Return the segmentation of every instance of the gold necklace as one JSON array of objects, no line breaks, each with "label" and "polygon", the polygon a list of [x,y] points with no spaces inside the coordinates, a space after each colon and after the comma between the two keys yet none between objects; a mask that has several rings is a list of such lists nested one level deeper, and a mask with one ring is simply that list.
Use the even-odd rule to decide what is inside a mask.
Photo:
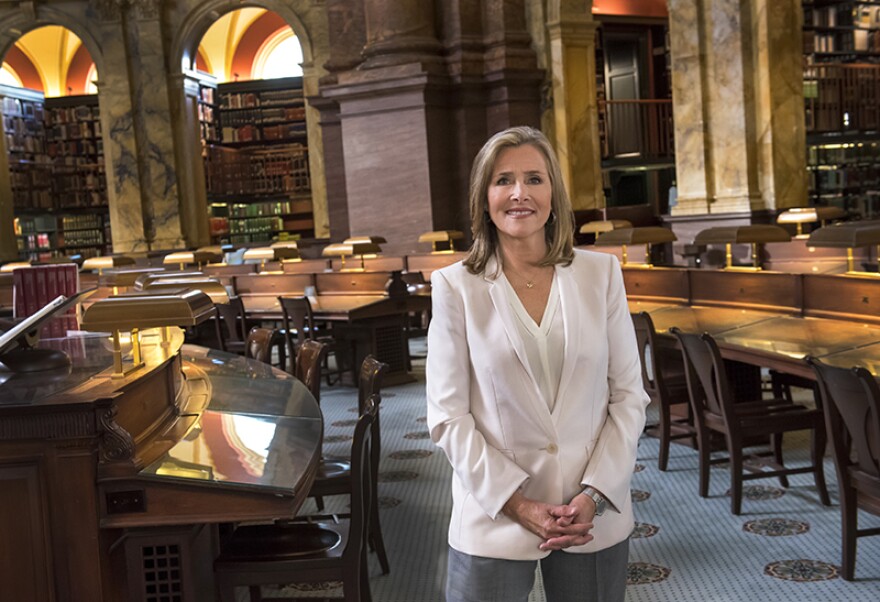
[{"label": "gold necklace", "polygon": [[534,288],[535,284],[534,279],[530,279],[523,276],[516,270],[514,270],[511,266],[509,270],[519,278],[525,280],[525,287],[530,290]]}]

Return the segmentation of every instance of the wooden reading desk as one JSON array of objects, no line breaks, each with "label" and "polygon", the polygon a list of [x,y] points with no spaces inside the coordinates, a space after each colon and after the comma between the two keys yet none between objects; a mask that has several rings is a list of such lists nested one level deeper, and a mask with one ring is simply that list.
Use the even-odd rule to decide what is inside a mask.
[{"label": "wooden reading desk", "polygon": [[841,275],[787,274],[771,272],[737,272],[711,271],[683,268],[656,268],[650,269],[623,269],[631,313],[646,311],[650,314],[657,330],[663,332],[674,326],[687,332],[712,334],[726,358],[766,367],[812,379],[813,371],[802,359],[813,355],[827,363],[849,367],[860,363],[879,376],[880,358],[880,279],[872,276]]},{"label": "wooden reading desk", "polygon": [[174,327],[170,346],[160,345],[158,330],[143,330],[144,367],[121,378],[110,377],[112,359],[108,337],[94,333],[41,342],[41,346],[65,350],[72,365],[43,373],[16,374],[0,369],[0,531],[5,552],[0,555],[0,580],[3,599],[98,602],[133,602],[159,599],[148,592],[177,592],[176,601],[214,600],[212,567],[219,524],[247,520],[270,520],[295,516],[311,485],[319,459],[323,425],[320,410],[305,386],[288,374],[245,358],[184,344],[182,331]]},{"label": "wooden reading desk", "polygon": [[242,299],[249,317],[278,322],[282,317],[278,296],[305,296],[308,291],[313,312],[316,319],[332,322],[333,335],[339,342],[353,346],[355,366],[360,365],[366,355],[371,354],[391,366],[385,377],[386,384],[397,384],[414,380],[408,373],[409,363],[407,320],[410,313],[430,310],[430,296],[409,294],[405,284],[399,278],[399,272],[328,272],[316,274],[266,274],[238,276],[233,280],[236,292]]}]

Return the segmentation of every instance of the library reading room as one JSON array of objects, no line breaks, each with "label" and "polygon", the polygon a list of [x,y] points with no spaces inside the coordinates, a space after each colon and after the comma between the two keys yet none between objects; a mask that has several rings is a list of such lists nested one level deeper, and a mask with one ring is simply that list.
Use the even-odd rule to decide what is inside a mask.
[{"label": "library reading room", "polygon": [[0,0],[0,569],[0,600],[11,602],[288,602],[294,600],[406,602],[725,602],[829,600],[877,602],[880,593],[880,0]]}]

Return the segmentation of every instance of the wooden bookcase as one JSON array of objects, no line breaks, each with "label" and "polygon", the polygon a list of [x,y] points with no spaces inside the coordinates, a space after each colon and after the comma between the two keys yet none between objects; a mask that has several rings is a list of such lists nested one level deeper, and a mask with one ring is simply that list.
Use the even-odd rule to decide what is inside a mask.
[{"label": "wooden bookcase", "polygon": [[824,0],[804,0],[804,88],[807,137],[807,168],[809,175],[810,204],[821,206],[832,205],[860,213],[865,218],[877,217],[880,213],[880,1]]},{"label": "wooden bookcase", "polygon": [[[233,243],[268,242],[274,237],[307,238],[314,236],[314,230],[304,104],[301,77],[219,84],[213,94],[213,123],[207,130],[218,135],[214,142],[207,138],[203,127],[204,152],[212,236],[219,241],[227,240]],[[203,95],[205,110],[209,107]]]},{"label": "wooden bookcase", "polygon": [[54,257],[77,254],[87,257],[110,253],[108,209],[102,138],[97,97],[93,95],[45,99],[41,93],[25,89],[0,85],[0,103],[3,113],[5,141],[8,158],[18,248],[22,259],[45,261]]}]

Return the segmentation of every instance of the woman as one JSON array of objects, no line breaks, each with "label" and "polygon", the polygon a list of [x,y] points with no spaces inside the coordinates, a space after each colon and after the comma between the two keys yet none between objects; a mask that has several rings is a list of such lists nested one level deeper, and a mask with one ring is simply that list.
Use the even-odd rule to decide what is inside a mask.
[{"label": "woman", "polygon": [[540,131],[517,126],[493,136],[476,156],[470,179],[470,209],[474,243],[466,259],[432,274],[433,314],[428,336],[427,382],[428,422],[433,441],[444,450],[453,468],[453,507],[449,533],[448,601],[525,602],[533,586],[535,565],[540,561],[547,601],[620,601],[624,599],[629,534],[634,526],[629,486],[648,399],[642,386],[637,348],[618,262],[615,256],[572,249],[573,215],[553,149]]}]

